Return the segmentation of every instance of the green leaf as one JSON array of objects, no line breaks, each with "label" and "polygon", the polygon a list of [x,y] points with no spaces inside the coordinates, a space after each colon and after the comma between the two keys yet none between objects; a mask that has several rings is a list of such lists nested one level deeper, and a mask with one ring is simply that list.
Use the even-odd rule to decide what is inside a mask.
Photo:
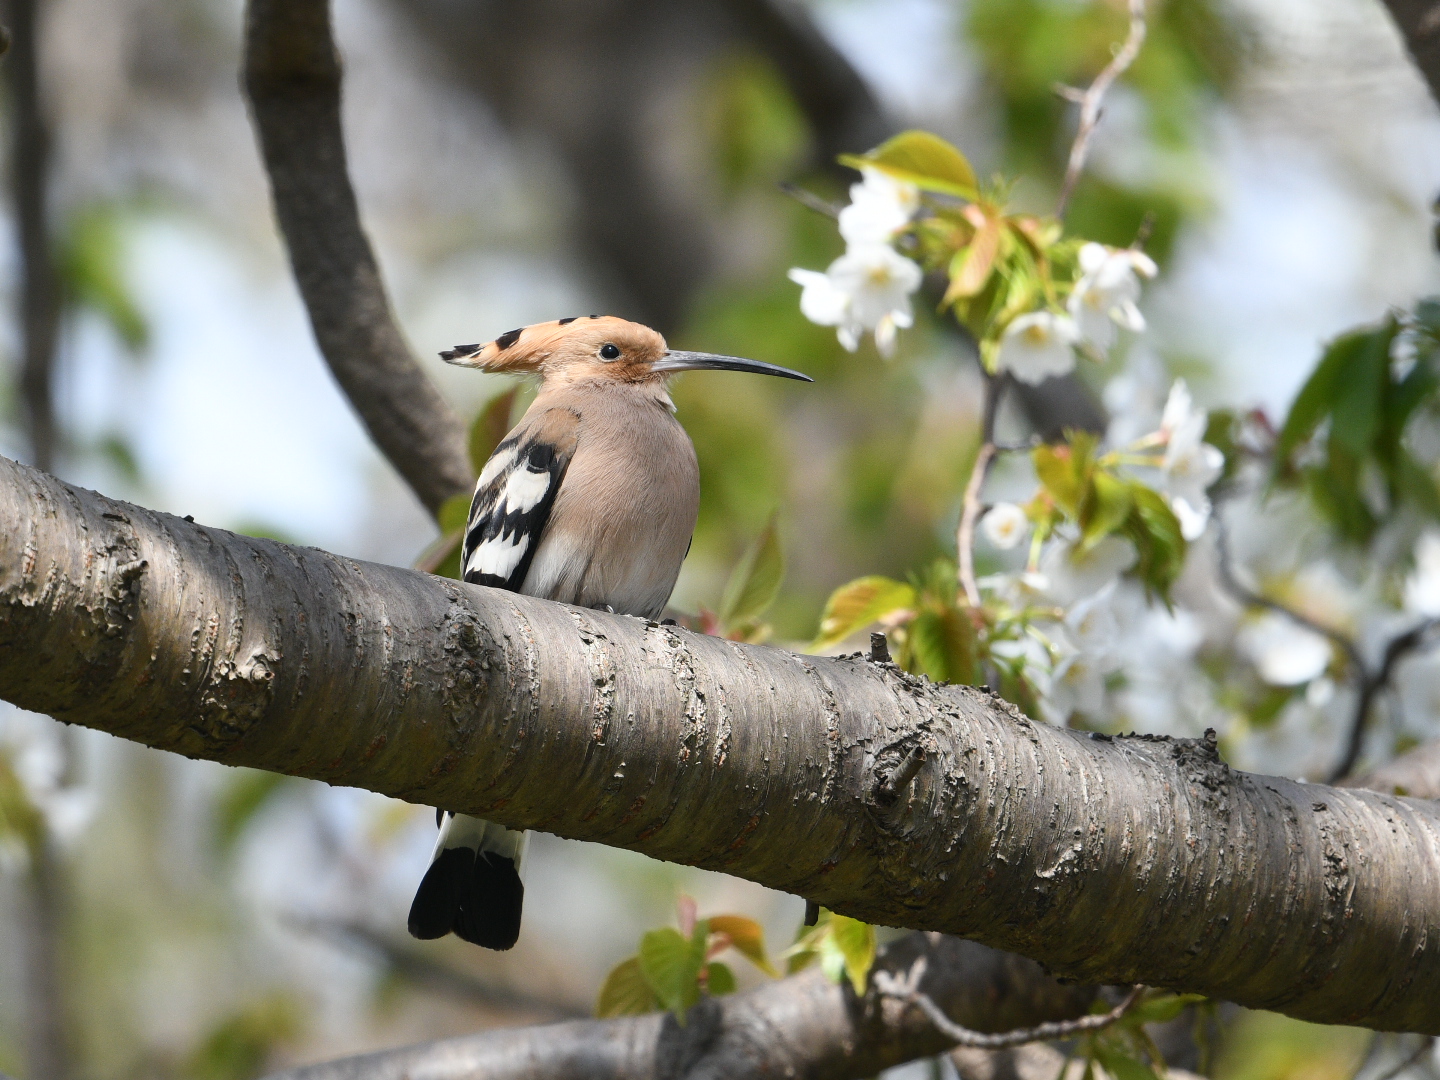
[{"label": "green leaf", "polygon": [[1041,484],[1060,508],[1073,520],[1079,520],[1092,489],[1093,456],[1098,440],[1096,436],[1082,432],[1071,432],[1069,444],[1036,446],[1032,452],[1032,461]]},{"label": "green leaf", "polygon": [[40,842],[44,832],[44,820],[40,811],[34,804],[13,768],[8,749],[0,747],[0,839],[11,837],[19,841],[32,854]]},{"label": "green leaf", "polygon": [[733,972],[726,964],[719,962],[711,962],[706,965],[706,982],[707,992],[713,996],[719,996],[734,993],[736,988],[736,981]]},{"label": "green leaf", "polygon": [[1347,388],[1345,374],[1357,354],[1365,348],[1365,341],[1374,331],[1343,334],[1328,345],[1319,363],[1297,395],[1283,424],[1277,441],[1277,462],[1284,462],[1298,445],[1310,437],[1324,417],[1331,413],[1341,392]]},{"label": "green leaf", "polygon": [[642,971],[639,956],[633,956],[619,964],[610,972],[600,990],[595,1009],[596,1018],[605,1018],[625,1015],[636,1015],[659,1011],[661,1006],[659,1001]]},{"label": "green leaf", "polygon": [[1087,551],[1094,547],[1098,542],[1121,527],[1130,515],[1135,502],[1131,484],[1104,470],[1096,470],[1093,476],[1094,499],[1089,501],[1087,519],[1082,526],[1081,549]]},{"label": "green leaf", "polygon": [[68,231],[61,244],[59,269],[70,297],[100,315],[132,353],[138,353],[148,345],[150,328],[126,278],[123,209],[111,204],[96,204],[74,215]]},{"label": "green leaf", "polygon": [[265,1072],[278,1047],[297,1041],[306,1027],[303,1006],[293,995],[285,992],[275,992],[240,1009],[224,1019],[207,1033],[179,1073],[193,1080],[248,1080]]},{"label": "green leaf", "polygon": [[1183,567],[1187,546],[1178,520],[1162,496],[1139,482],[1130,485],[1135,507],[1122,532],[1135,544],[1138,554],[1136,574],[1148,590],[1168,600],[1170,588],[1178,577]]},{"label": "green leaf", "polygon": [[1204,994],[1163,994],[1138,1004],[1125,1014],[1122,1022],[1128,1026],[1167,1022],[1176,1018],[1186,1007],[1209,1000]]},{"label": "green leaf", "polygon": [[923,674],[938,682],[976,684],[978,675],[976,636],[974,626],[968,615],[952,605],[926,605],[906,626],[905,646],[900,665],[914,673]]},{"label": "green leaf", "polygon": [[1354,347],[1348,350],[1349,358],[1337,382],[1342,391],[1336,395],[1332,410],[1331,440],[1340,444],[1357,457],[1365,455],[1373,446],[1380,429],[1382,403],[1390,369],[1390,346],[1396,332],[1393,320],[1379,330],[1353,335]]},{"label": "green leaf", "polygon": [[809,647],[812,652],[830,648],[880,619],[897,611],[913,608],[917,601],[916,590],[911,585],[881,576],[870,576],[857,579],[835,590],[828,599],[821,619],[819,633]]},{"label": "green leaf", "polygon": [[457,493],[444,501],[437,513],[437,522],[442,532],[449,533],[463,530],[468,520],[469,511],[473,496],[468,493]]},{"label": "green leaf", "polygon": [[241,769],[220,793],[215,810],[215,840],[218,848],[223,854],[231,850],[248,825],[283,789],[292,785],[292,778],[283,774],[251,769]]},{"label": "green leaf", "polygon": [[683,1025],[686,1010],[694,1006],[699,998],[698,976],[703,965],[708,926],[702,921],[696,928],[696,933],[688,939],[675,929],[667,927],[648,932],[642,937],[638,958],[641,972],[663,1008],[674,1012]]},{"label": "green leaf", "polygon": [[950,264],[949,271],[950,281],[942,301],[947,303],[956,299],[974,296],[981,292],[990,279],[999,250],[1002,228],[1002,219],[997,216],[987,216],[970,243],[956,253]]},{"label": "green leaf", "polygon": [[778,973],[767,957],[764,941],[764,931],[758,922],[743,916],[721,914],[708,919],[711,934],[723,934],[729,939],[730,945],[768,975],[778,978]]},{"label": "green leaf", "polygon": [[1152,1069],[1123,1051],[1111,1043],[1095,1040],[1094,1045],[1094,1055],[1105,1070],[1116,1080],[1158,1080]]},{"label": "green leaf", "polygon": [[784,575],[784,560],[777,529],[778,511],[771,515],[761,532],[747,548],[727,581],[718,614],[721,625],[727,626],[760,616],[773,601]]},{"label": "green leaf", "polygon": [[482,472],[485,464],[510,429],[510,417],[520,388],[514,387],[491,398],[478,414],[472,423],[468,435],[468,452],[472,468],[477,476]]},{"label": "green leaf", "polygon": [[959,150],[942,138],[926,131],[910,130],[898,134],[861,157],[842,155],[839,159],[841,163],[857,169],[864,165],[873,166],[894,177],[911,182],[923,189],[974,200],[977,195],[978,182],[970,163]]},{"label": "green leaf", "polygon": [[843,959],[844,969],[849,978],[857,996],[864,997],[869,972],[876,956],[876,941],[874,927],[867,923],[831,913],[828,938]]}]

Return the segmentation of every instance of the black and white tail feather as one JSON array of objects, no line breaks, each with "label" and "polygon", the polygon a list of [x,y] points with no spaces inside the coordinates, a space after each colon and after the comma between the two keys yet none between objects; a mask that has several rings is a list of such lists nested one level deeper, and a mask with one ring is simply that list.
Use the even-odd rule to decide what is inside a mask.
[{"label": "black and white tail feather", "polygon": [[[552,410],[518,429],[498,446],[478,479],[461,551],[462,578],[468,582],[520,592],[536,554],[560,484],[574,449],[574,414],[566,410]],[[521,924],[524,890],[520,872],[529,834],[477,818],[445,812],[431,863],[412,902],[407,922],[410,934],[428,940],[451,933],[482,947],[505,951],[516,944]]]}]

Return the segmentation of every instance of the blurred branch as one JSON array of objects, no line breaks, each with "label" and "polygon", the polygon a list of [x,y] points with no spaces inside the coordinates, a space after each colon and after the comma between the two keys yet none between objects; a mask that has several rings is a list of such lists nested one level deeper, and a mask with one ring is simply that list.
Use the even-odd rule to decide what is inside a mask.
[{"label": "blurred branch", "polygon": [[832,219],[838,219],[842,207],[818,196],[797,184],[790,182],[782,182],[779,186],[781,191],[809,209]]},{"label": "blurred branch", "polygon": [[981,369],[985,387],[981,429],[981,440],[963,496],[962,510],[957,531],[957,563],[959,580],[970,607],[977,610],[981,607],[981,598],[974,570],[974,532],[982,509],[981,494],[996,453],[995,438],[995,425],[1000,401],[1011,381],[1007,374],[993,375]]},{"label": "blurred branch", "polygon": [[1398,663],[1411,654],[1434,644],[1440,620],[1427,619],[1387,642],[1379,665],[1373,669],[1366,662],[1356,642],[1339,630],[1245,586],[1236,576],[1228,542],[1228,530],[1219,509],[1224,496],[1216,494],[1214,514],[1218,578],[1223,588],[1242,604],[1267,610],[1280,614],[1302,628],[1328,639],[1344,653],[1357,690],[1357,699],[1347,730],[1344,752],[1327,777],[1327,783],[1336,784],[1349,775],[1357,763],[1374,701],[1389,684]]},{"label": "blurred branch", "polygon": [[281,230],[318,345],[335,378],[377,446],[432,514],[449,496],[469,490],[473,480],[467,455],[464,427],[413,358],[395,322],[372,249],[362,227],[348,172],[341,122],[341,64],[332,38],[327,0],[252,0],[247,4],[244,79]]},{"label": "blurred branch", "polygon": [[1328,777],[1327,782],[1336,783],[1349,775],[1358,761],[1368,720],[1375,698],[1388,686],[1397,663],[1410,654],[1428,647],[1434,643],[1434,634],[1440,620],[1428,619],[1387,642],[1380,665],[1374,671],[1362,668],[1357,700],[1351,721],[1343,755]]},{"label": "blurred branch", "polygon": [[[1033,722],[979,688],[940,685],[858,658],[804,656],[334,556],[319,550],[226,533],[72,487],[29,467],[0,459],[0,694],[17,705],[185,755],[303,776],[730,873],[871,922],[959,934],[1042,961],[1059,976],[1087,983],[1147,983],[1263,1007],[1308,1020],[1423,1032],[1440,1032],[1440,939],[1416,929],[1440,924],[1440,865],[1431,839],[1440,829],[1440,805],[1230,771],[1207,740],[1096,736]],[[925,748],[923,764],[893,804],[875,796],[917,743]]]},{"label": "blurred branch", "polygon": [[1055,212],[1055,218],[1063,219],[1070,199],[1084,167],[1093,133],[1101,117],[1104,97],[1114,83],[1130,66],[1138,56],[1146,35],[1145,0],[1129,0],[1130,21],[1127,36],[1111,60],[1086,90],[1080,91],[1067,87],[1059,88],[1063,96],[1079,103],[1080,109],[1077,131],[1071,149]]},{"label": "blurred branch", "polygon": [[813,24],[805,8],[791,0],[531,0],[521,5],[493,0],[393,0],[440,57],[453,80],[487,102],[512,133],[540,134],[554,149],[578,198],[570,227],[612,306],[669,334],[680,328],[695,294],[714,275],[724,245],[722,205],[693,111],[698,86],[718,58],[746,49],[764,54],[784,80],[814,135],[812,166],[841,174],[834,155],[866,148],[882,140],[891,128],[865,83]]},{"label": "blurred branch", "polygon": [[1440,4],[1433,0],[1384,0],[1384,5],[1392,17],[1413,60],[1427,84],[1433,98],[1440,102]]},{"label": "blurred branch", "polygon": [[[434,1080],[480,1076],[493,1080],[582,1077],[592,1080],[720,1080],[749,1076],[795,1076],[818,1080],[849,1080],[871,1076],[887,1067],[938,1053],[951,1045],[919,1011],[883,999],[873,989],[860,1000],[847,983],[832,984],[817,968],[731,996],[704,999],[681,1028],[668,1013],[494,1031],[303,1067],[272,1075],[269,1080],[392,1080],[421,1075]],[[912,934],[883,949],[874,967],[874,980],[924,964],[924,993],[967,1024],[1012,1026],[1083,1016],[1095,989],[1063,986],[1030,961],[940,934]]]},{"label": "blurred branch", "polygon": [[73,1075],[61,951],[61,919],[64,906],[63,869],[50,833],[44,827],[30,849],[30,864],[23,891],[21,926],[23,935],[24,1043],[28,1080],[65,1080]]},{"label": "blurred branch", "polygon": [[1433,740],[1416,747],[1386,763],[1365,773],[1346,778],[1342,785],[1425,799],[1440,800],[1440,740]]},{"label": "blurred branch", "polygon": [[565,1002],[524,992],[515,988],[481,979],[470,973],[432,959],[410,944],[396,940],[365,925],[349,921],[295,916],[285,920],[297,929],[326,939],[342,947],[376,958],[394,975],[413,985],[454,999],[492,1008],[539,1013],[559,1018],[583,1017],[589,1013]]},{"label": "blurred branch", "polygon": [[18,298],[22,345],[20,392],[24,421],[35,465],[52,472],[57,448],[57,429],[54,408],[53,371],[60,311],[60,287],[53,249],[48,210],[48,180],[50,156],[50,136],[41,98],[37,12],[38,0],[9,0],[6,6],[14,45],[6,61],[10,83],[12,136],[11,157],[12,188],[19,243],[21,285]]}]

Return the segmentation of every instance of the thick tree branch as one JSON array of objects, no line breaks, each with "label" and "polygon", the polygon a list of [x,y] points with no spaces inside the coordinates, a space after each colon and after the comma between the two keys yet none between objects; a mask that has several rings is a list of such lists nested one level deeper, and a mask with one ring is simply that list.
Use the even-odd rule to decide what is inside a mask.
[{"label": "thick tree branch", "polygon": [[[684,1028],[666,1014],[499,1030],[313,1065],[273,1075],[269,1080],[403,1080],[410,1077],[445,1080],[483,1076],[488,1080],[584,1078],[598,1080],[728,1080],[744,1076],[788,1076],[817,1080],[856,1080],[893,1065],[943,1051],[952,1045],[917,1008],[870,993],[859,1000],[847,984],[832,984],[816,969],[727,998],[709,999],[689,1014]],[[882,952],[874,970],[880,976],[909,970],[922,958],[926,964],[924,993],[961,1022],[989,1030],[1080,1016],[1094,997],[1094,989],[1060,985],[1030,961],[940,934],[909,934]]]},{"label": "thick tree branch", "polygon": [[328,0],[251,0],[247,7],[244,78],[281,229],[317,343],[334,376],[380,450],[432,513],[450,496],[468,490],[472,482],[463,425],[413,359],[394,320],[375,259],[361,225],[355,196],[348,176],[341,122],[341,68],[330,30]]},{"label": "thick tree branch", "polygon": [[[1440,810],[1434,803],[1236,773],[1219,761],[1211,741],[1097,737],[1032,722],[980,689],[940,686],[861,659],[806,657],[483,588],[215,530],[72,488],[31,468],[0,460],[0,694],[19,705],[187,755],[310,777],[732,873],[872,922],[958,934],[1037,959],[1059,975],[1087,983],[1140,983],[1202,993],[1311,1020],[1432,1033],[1440,1028]],[[897,801],[877,800],[876,790],[917,745],[924,763]]]}]

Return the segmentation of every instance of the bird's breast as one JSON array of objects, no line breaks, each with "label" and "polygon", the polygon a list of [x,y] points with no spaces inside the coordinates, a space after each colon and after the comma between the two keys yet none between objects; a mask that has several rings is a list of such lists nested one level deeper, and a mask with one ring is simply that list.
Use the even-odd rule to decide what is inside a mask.
[{"label": "bird's breast", "polygon": [[664,609],[693,535],[699,504],[698,466],[690,438],[671,414],[651,401],[633,403],[621,400],[582,411],[575,452],[561,482],[552,512],[521,592],[588,607],[609,607],[619,613],[655,617]]}]

